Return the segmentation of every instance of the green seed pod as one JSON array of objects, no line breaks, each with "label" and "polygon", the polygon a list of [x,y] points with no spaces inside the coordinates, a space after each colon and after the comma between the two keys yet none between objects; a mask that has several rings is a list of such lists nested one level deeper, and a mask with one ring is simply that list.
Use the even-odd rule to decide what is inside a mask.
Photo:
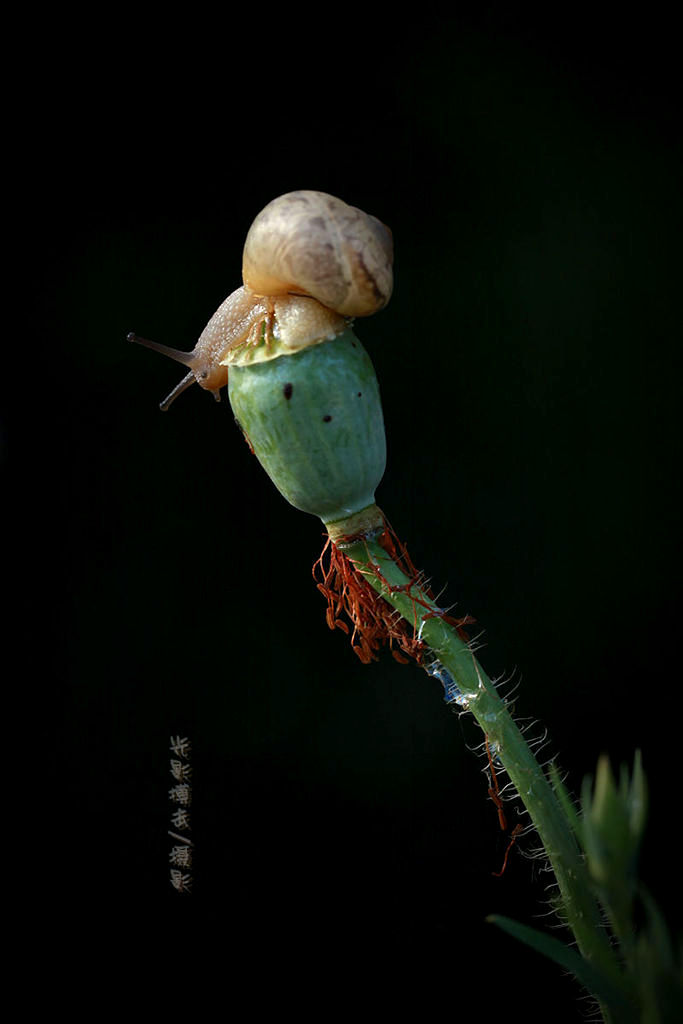
[{"label": "green seed pod", "polygon": [[374,504],[375,491],[383,475],[386,462],[386,443],[378,383],[370,357],[349,327],[338,336],[289,355],[280,355],[265,361],[230,366],[228,389],[234,415],[259,461],[283,496],[296,508],[319,516],[326,524],[347,519]]}]

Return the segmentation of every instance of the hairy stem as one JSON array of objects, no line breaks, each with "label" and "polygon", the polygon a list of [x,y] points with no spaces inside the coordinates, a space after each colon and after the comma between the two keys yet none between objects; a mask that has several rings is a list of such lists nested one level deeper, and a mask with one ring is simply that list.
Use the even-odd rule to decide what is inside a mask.
[{"label": "hairy stem", "polygon": [[541,839],[557,880],[561,896],[563,913],[583,956],[616,982],[619,976],[618,966],[613,956],[577,843],[562,809],[544,773],[494,686],[454,627],[437,615],[426,618],[425,604],[437,611],[437,606],[403,572],[383,547],[370,536],[339,545],[358,570],[381,596],[421,633],[421,638],[451,675],[466,702],[519,794]]}]

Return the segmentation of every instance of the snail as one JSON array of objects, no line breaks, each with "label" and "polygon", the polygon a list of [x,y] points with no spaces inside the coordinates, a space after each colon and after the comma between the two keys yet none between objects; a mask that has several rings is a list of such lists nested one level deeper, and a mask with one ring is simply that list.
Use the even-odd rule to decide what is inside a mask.
[{"label": "snail", "polygon": [[159,406],[165,412],[176,397],[196,381],[220,400],[220,389],[228,383],[228,366],[271,360],[329,340],[343,334],[352,318],[366,316],[381,310],[391,298],[393,248],[391,232],[378,219],[323,192],[302,190],[287,193],[270,202],[257,216],[248,233],[243,252],[243,285],[230,294],[208,323],[192,351],[185,352],[130,334],[128,339],[166,355],[189,368],[189,372]]}]

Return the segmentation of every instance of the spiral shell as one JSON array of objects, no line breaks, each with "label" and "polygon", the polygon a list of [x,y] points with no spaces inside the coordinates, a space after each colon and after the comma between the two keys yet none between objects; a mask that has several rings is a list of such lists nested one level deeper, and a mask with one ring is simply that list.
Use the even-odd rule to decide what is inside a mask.
[{"label": "spiral shell", "polygon": [[274,296],[288,293],[311,296],[323,305],[342,315],[351,317],[371,315],[386,306],[391,296],[393,285],[393,244],[391,231],[376,218],[326,193],[306,190],[287,193],[272,201],[258,214],[248,233],[243,252],[243,279],[246,287],[258,296]]}]

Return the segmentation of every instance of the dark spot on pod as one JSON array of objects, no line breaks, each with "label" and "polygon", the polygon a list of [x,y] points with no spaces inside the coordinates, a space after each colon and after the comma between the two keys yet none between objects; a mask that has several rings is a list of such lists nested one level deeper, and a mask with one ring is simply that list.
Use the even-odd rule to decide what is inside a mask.
[{"label": "dark spot on pod", "polygon": [[357,394],[358,397],[361,397],[362,396],[362,392],[359,391]]},{"label": "dark spot on pod", "polygon": [[357,347],[355,342],[353,341],[351,341],[352,347],[356,348]]},{"label": "dark spot on pod", "polygon": [[286,382],[283,387],[283,392],[285,399],[290,400],[293,392],[293,384],[290,382]]},{"label": "dark spot on pod", "polygon": [[325,422],[329,422],[332,420],[332,416],[328,414],[323,417],[323,421]]}]

